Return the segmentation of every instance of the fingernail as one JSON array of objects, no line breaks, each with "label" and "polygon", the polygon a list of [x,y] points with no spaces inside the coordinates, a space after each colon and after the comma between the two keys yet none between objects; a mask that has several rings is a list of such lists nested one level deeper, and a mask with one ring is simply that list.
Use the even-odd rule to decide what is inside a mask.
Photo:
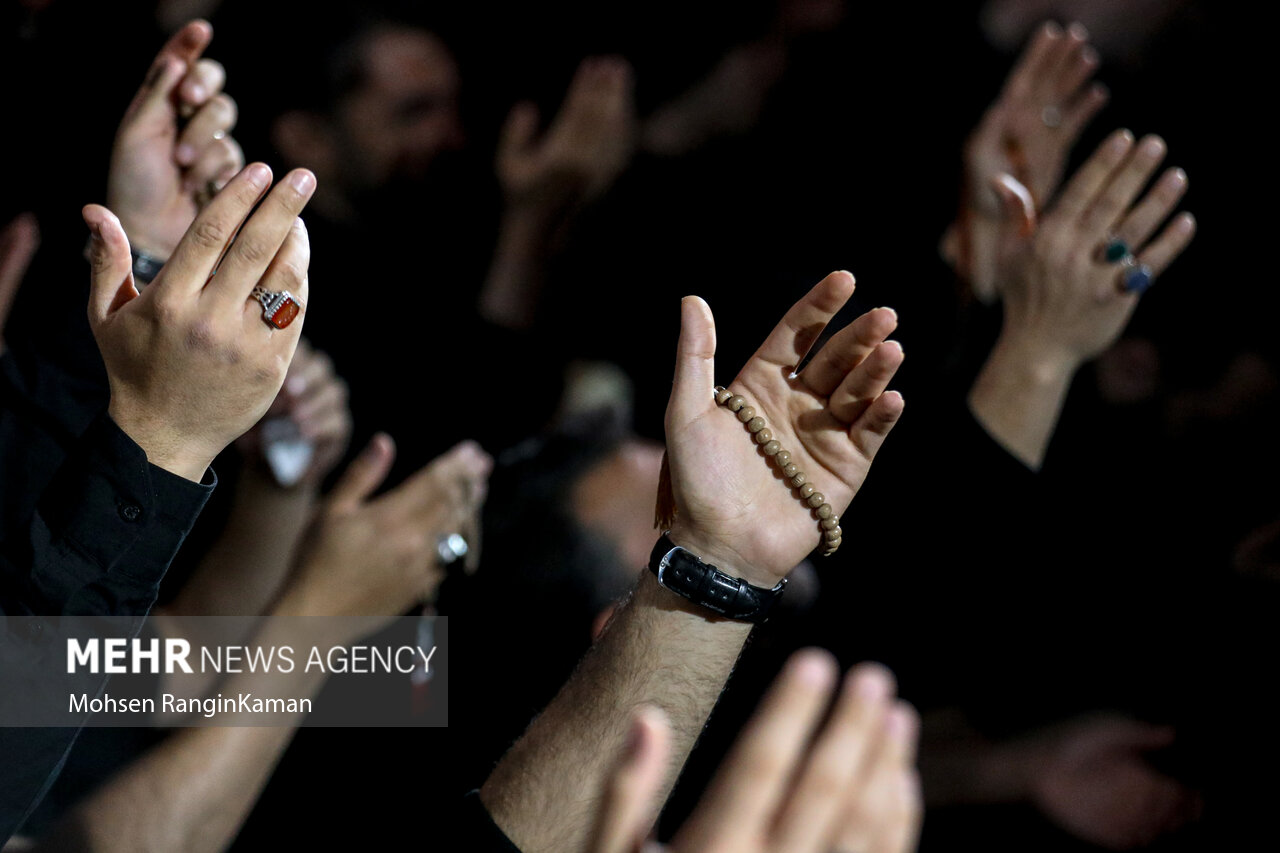
[{"label": "fingernail", "polygon": [[861,699],[871,702],[878,702],[886,699],[891,695],[892,685],[886,671],[879,667],[872,666],[858,669],[854,677],[854,688],[856,693]]},{"label": "fingernail", "polygon": [[1081,61],[1088,65],[1096,65],[1100,63],[1100,57],[1097,51],[1090,46],[1087,46],[1082,49],[1081,56]]},{"label": "fingernail", "polygon": [[1126,129],[1118,132],[1110,141],[1108,145],[1108,150],[1114,154],[1120,154],[1127,151],[1133,141],[1133,135]]},{"label": "fingernail", "polygon": [[188,165],[195,159],[195,152],[194,147],[189,144],[182,144],[177,148],[175,156],[178,162],[183,165]]},{"label": "fingernail", "polygon": [[1180,187],[1186,184],[1187,178],[1185,171],[1180,168],[1175,168],[1170,174],[1168,180],[1171,186],[1176,187]]},{"label": "fingernail", "polygon": [[188,99],[195,102],[202,102],[208,97],[208,90],[203,84],[193,84],[188,89]]},{"label": "fingernail", "polygon": [[1044,32],[1049,36],[1055,38],[1059,37],[1062,32],[1061,27],[1056,22],[1050,21],[1044,25]]},{"label": "fingernail", "polygon": [[830,679],[831,663],[829,658],[825,653],[813,651],[799,653],[793,663],[793,674],[797,681],[806,685],[814,687],[825,687]]},{"label": "fingernail", "polygon": [[270,170],[266,165],[259,163],[255,163],[250,165],[246,170],[246,178],[251,185],[260,189],[266,186],[270,183],[271,174]]},{"label": "fingernail", "polygon": [[289,181],[290,185],[301,195],[309,195],[315,186],[315,178],[310,172],[303,170],[299,170],[290,175]]},{"label": "fingernail", "polygon": [[1068,30],[1070,36],[1078,41],[1086,41],[1089,36],[1087,29],[1080,22],[1074,22],[1069,25]]},{"label": "fingernail", "polygon": [[1161,156],[1164,151],[1164,142],[1158,137],[1149,137],[1143,141],[1140,151],[1143,156],[1149,158],[1155,158]]}]

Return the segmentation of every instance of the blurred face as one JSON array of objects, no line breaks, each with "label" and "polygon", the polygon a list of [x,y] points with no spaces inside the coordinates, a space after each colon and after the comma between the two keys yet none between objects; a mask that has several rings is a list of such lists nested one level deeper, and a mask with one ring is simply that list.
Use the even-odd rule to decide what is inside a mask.
[{"label": "blurred face", "polygon": [[638,567],[645,566],[658,534],[653,529],[654,502],[659,480],[663,446],[655,442],[633,439],[622,443],[616,451],[596,464],[583,475],[575,485],[572,497],[575,516],[583,526],[600,534],[615,545],[623,562],[620,570],[631,576]]},{"label": "blurred face", "polygon": [[336,113],[344,145],[344,176],[356,191],[379,188],[394,180],[420,180],[440,154],[461,148],[463,137],[458,109],[459,74],[455,62],[442,41],[428,32],[409,29],[387,29],[374,32],[364,43],[366,80],[343,100]]}]

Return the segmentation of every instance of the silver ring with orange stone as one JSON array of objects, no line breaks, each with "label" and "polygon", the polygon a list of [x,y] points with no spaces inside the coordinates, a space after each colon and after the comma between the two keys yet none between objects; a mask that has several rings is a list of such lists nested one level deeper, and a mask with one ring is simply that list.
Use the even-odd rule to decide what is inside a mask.
[{"label": "silver ring with orange stone", "polygon": [[304,305],[287,291],[275,292],[267,290],[260,286],[255,286],[249,297],[261,304],[263,311],[262,317],[265,323],[273,328],[284,329],[304,310]]}]

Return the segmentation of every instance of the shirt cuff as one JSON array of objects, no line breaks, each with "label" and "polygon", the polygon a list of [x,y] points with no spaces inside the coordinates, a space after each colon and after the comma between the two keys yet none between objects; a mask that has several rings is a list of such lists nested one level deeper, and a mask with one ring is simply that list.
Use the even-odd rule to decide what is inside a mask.
[{"label": "shirt cuff", "polygon": [[[201,483],[194,483],[149,463],[142,449],[103,412],[89,426],[40,499],[36,512],[46,527],[49,540],[75,550],[87,564],[80,572],[59,571],[59,566],[47,566],[33,579],[47,601],[71,603],[77,590],[100,579],[100,572],[131,585],[156,587],[216,485],[216,477],[210,469]],[[92,573],[98,577],[77,576]]]}]

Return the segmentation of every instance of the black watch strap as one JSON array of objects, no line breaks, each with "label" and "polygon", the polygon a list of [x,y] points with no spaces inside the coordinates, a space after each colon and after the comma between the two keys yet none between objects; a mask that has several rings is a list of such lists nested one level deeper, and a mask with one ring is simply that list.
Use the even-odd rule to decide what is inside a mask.
[{"label": "black watch strap", "polygon": [[674,544],[665,531],[652,551],[648,566],[663,587],[705,608],[730,619],[763,623],[782,594],[788,581],[784,578],[772,589],[755,586],[740,578],[733,577],[706,563],[692,553]]}]

